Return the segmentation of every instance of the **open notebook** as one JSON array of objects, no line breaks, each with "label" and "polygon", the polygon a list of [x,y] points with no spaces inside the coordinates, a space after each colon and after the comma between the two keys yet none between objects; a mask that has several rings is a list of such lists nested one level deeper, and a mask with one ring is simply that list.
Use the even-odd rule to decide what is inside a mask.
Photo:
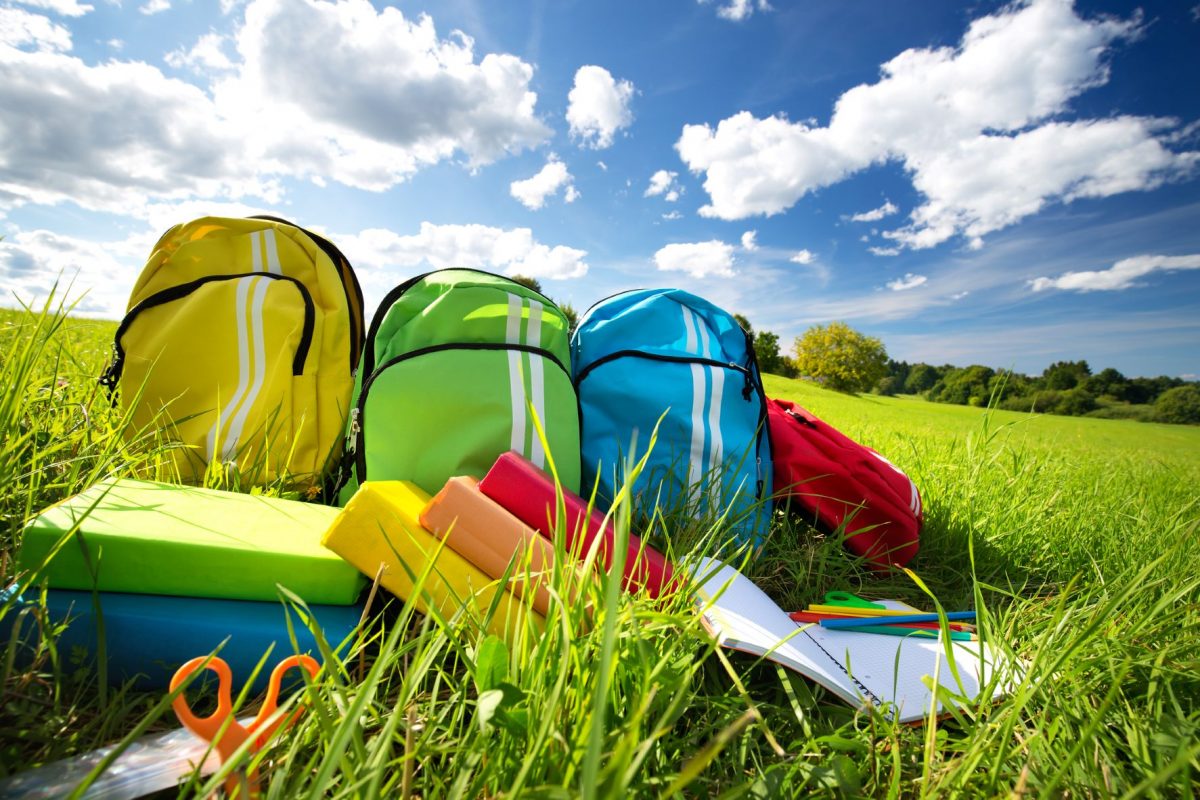
[{"label": "open notebook", "polygon": [[[981,642],[945,641],[848,632],[795,622],[771,598],[734,568],[707,557],[698,561],[693,574],[707,578],[698,591],[697,602],[705,627],[715,636],[721,646],[767,658],[809,678],[854,706],[873,705],[900,722],[917,722],[927,717],[934,701],[933,676],[952,695],[973,699],[989,687],[995,696],[1003,695],[1009,678],[1007,665],[999,654]],[[953,653],[958,680],[948,664],[947,643]],[[945,712],[943,698],[938,698],[935,715]],[[908,608],[902,603],[884,603],[894,608]]]}]

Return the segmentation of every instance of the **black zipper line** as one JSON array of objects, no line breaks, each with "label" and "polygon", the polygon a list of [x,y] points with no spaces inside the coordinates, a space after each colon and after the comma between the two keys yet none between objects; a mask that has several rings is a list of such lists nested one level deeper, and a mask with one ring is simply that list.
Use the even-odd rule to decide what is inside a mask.
[{"label": "black zipper line", "polygon": [[637,350],[627,349],[612,352],[593,361],[580,371],[575,381],[577,387],[596,368],[617,359],[625,357],[635,357],[673,363],[694,363],[735,370],[742,373],[749,385],[751,380],[750,371],[745,367],[732,362],[726,362],[715,359],[695,356],[677,356],[645,352]]},{"label": "black zipper line", "polygon": [[114,360],[104,372],[100,379],[101,385],[114,389],[122,374],[125,355],[121,340],[136,317],[146,310],[182,299],[208,283],[252,277],[260,277],[288,282],[296,286],[305,305],[304,320],[300,343],[293,358],[292,375],[297,376],[302,375],[314,330],[315,320],[315,307],[310,293],[301,281],[290,276],[259,272],[224,275],[213,275],[177,285],[156,293],[137,304],[122,320],[114,337]]},{"label": "black zipper line", "polygon": [[758,370],[754,351],[751,347],[749,351],[750,367],[742,366],[732,362],[723,362],[715,359],[690,356],[672,356],[633,350],[625,350],[615,351],[597,359],[581,370],[574,382],[579,399],[580,413],[580,439],[583,440],[582,394],[579,390],[582,381],[597,367],[623,357],[635,357],[672,363],[700,364],[734,370],[743,373],[746,382],[743,392],[744,399],[748,400],[755,389],[760,399],[756,440],[756,498],[761,499],[765,485],[765,481],[761,474],[761,458],[758,453],[762,441],[766,438],[768,460],[771,453],[771,445],[768,433],[768,413],[766,396]]},{"label": "black zipper line", "polygon": [[366,481],[366,466],[364,433],[365,429],[365,408],[367,395],[376,378],[386,370],[402,362],[433,353],[450,350],[519,351],[541,356],[556,365],[564,374],[570,383],[570,372],[552,352],[540,347],[515,343],[451,343],[431,346],[415,350],[390,358],[368,375],[363,383],[353,411],[357,428],[354,432],[354,469],[356,478],[360,484]]},{"label": "black zipper line", "polygon": [[[452,271],[468,272],[500,279],[512,283],[511,278],[482,270],[464,267],[452,267],[427,272],[408,279],[395,287],[386,294],[380,303],[373,317],[364,342],[364,351],[363,374],[369,376],[374,372],[374,342],[387,310],[398,301],[400,297],[421,280],[441,272]],[[549,307],[556,309],[562,317],[562,311],[554,301],[540,292],[520,285],[524,288],[542,298]],[[502,291],[507,291],[501,287],[490,287]]]},{"label": "black zipper line", "polygon": [[[342,252],[331,241],[320,235],[283,218],[271,215],[255,215],[249,218],[285,224],[295,228],[309,237],[331,260],[337,271],[345,293],[347,302],[347,311],[351,328],[350,361],[350,371],[352,375],[357,369],[365,334],[364,302],[362,289],[352,265]],[[356,305],[352,300],[357,299]]]}]

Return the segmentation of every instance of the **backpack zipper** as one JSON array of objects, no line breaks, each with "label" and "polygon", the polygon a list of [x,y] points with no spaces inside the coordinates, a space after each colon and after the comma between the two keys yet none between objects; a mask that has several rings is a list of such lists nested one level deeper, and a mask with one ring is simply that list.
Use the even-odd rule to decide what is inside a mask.
[{"label": "backpack zipper", "polygon": [[[398,301],[400,297],[420,281],[439,272],[452,271],[469,272],[511,282],[511,278],[482,270],[463,267],[455,267],[438,270],[433,270],[410,278],[395,287],[384,296],[374,315],[364,343],[363,374],[370,377],[375,371],[374,363],[375,357],[373,345],[387,310]],[[562,313],[557,304],[541,292],[521,286],[545,301],[544,305],[557,310],[561,317]],[[500,287],[491,287],[504,292]]]},{"label": "backpack zipper", "polygon": [[99,379],[99,383],[112,393],[115,389],[123,371],[125,352],[121,342],[133,320],[144,311],[182,299],[202,286],[213,282],[255,277],[286,281],[296,286],[304,302],[304,321],[300,342],[293,357],[292,375],[297,376],[302,375],[313,335],[315,320],[315,307],[309,290],[297,278],[271,273],[253,272],[228,275],[208,276],[174,286],[156,293],[137,304],[122,320],[114,337],[113,348],[113,359]]},{"label": "backpack zipper", "polygon": [[550,351],[540,347],[515,343],[511,344],[491,343],[448,343],[421,348],[391,358],[372,371],[363,382],[357,402],[351,410],[350,423],[350,440],[347,444],[347,451],[353,455],[355,477],[360,485],[366,481],[366,460],[364,443],[365,415],[366,400],[370,389],[377,377],[389,368],[402,362],[433,353],[450,350],[519,351],[543,357],[558,367],[570,381],[570,373],[558,358]]},{"label": "backpack zipper", "polygon": [[[756,388],[760,399],[756,440],[756,498],[761,499],[765,486],[765,480],[762,474],[762,458],[760,452],[763,437],[767,436],[767,401],[760,379],[756,380],[756,363],[754,351],[750,348],[749,355],[750,367],[740,365],[734,362],[724,362],[714,359],[691,356],[673,356],[633,350],[619,350],[605,355],[588,364],[579,374],[574,382],[582,410],[582,398],[578,390],[583,380],[597,367],[623,357],[635,357],[671,363],[699,364],[730,369],[740,372],[744,376],[743,397],[748,403]],[[580,433],[582,441],[582,419],[581,417]],[[769,438],[767,438],[768,454],[770,446]]]}]

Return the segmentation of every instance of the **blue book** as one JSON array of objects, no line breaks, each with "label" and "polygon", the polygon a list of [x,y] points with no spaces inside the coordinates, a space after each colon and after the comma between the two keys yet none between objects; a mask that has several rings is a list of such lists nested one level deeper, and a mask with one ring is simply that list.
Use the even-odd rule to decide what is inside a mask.
[{"label": "blue book", "polygon": [[[237,693],[269,647],[274,646],[252,687],[254,692],[265,690],[272,667],[281,659],[297,652],[323,660],[314,637],[299,615],[281,602],[245,601],[104,592],[98,594],[103,619],[109,683],[116,686],[134,678],[133,687],[142,690],[165,690],[178,666],[191,659],[212,652],[226,641],[218,654],[230,665]],[[98,651],[96,618],[91,591],[47,590],[47,608],[51,621],[70,620],[57,645],[61,656],[68,665],[73,655],[80,654],[93,669]],[[16,601],[0,620],[0,637],[6,649],[14,636],[19,636],[18,657],[29,659],[38,635],[34,619],[25,611],[37,601],[32,593]],[[330,647],[336,650],[357,626],[362,612],[361,604],[346,606],[308,606]],[[290,613],[299,650],[291,644],[287,622]]]}]

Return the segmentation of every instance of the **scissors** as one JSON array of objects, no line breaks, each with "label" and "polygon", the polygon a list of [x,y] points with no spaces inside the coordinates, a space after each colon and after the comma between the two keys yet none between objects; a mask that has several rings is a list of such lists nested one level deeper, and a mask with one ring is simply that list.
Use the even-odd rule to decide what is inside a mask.
[{"label": "scissors", "polygon": [[[320,668],[315,659],[306,655],[293,655],[279,662],[271,673],[266,697],[258,714],[246,727],[233,718],[231,697],[232,673],[227,663],[219,657],[201,656],[188,661],[178,669],[170,683],[170,689],[173,693],[198,669],[208,669],[217,673],[219,680],[217,709],[211,716],[201,718],[194,715],[182,691],[173,699],[173,708],[181,723],[189,730],[212,743],[224,764],[247,740],[253,738],[252,750],[256,750],[262,747],[285,721],[292,724],[301,709],[269,722],[277,710],[282,678],[289,669],[300,668],[315,677]],[[256,768],[245,774],[243,797],[257,798],[261,792]],[[242,775],[230,775],[226,782],[226,794],[231,797],[242,783]]]}]

